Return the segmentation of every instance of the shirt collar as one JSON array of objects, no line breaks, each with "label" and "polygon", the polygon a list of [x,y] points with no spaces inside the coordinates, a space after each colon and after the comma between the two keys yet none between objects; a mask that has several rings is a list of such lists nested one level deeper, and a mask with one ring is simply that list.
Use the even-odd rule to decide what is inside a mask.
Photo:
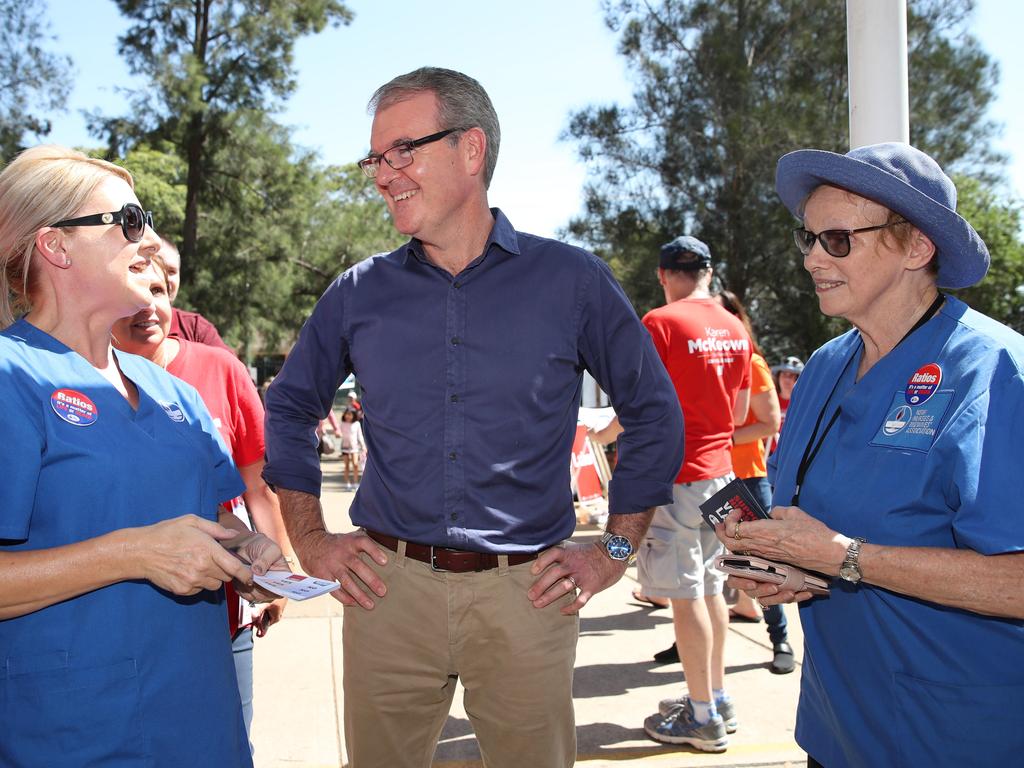
[{"label": "shirt collar", "polygon": [[[484,256],[489,252],[492,245],[497,246],[509,254],[516,255],[521,254],[517,233],[509,220],[499,208],[490,208],[494,220],[494,224],[483,249],[482,256]],[[414,258],[424,263],[428,263],[421,241],[414,237],[402,247],[403,258],[402,265],[407,265],[410,258]],[[479,257],[470,266],[480,262]]]}]

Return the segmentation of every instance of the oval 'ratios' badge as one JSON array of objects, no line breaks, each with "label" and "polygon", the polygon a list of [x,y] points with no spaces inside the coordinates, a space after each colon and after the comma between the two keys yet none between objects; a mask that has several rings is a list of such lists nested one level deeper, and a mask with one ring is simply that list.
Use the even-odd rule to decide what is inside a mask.
[{"label": "oval 'ratios' badge", "polygon": [[905,390],[905,400],[910,405],[920,405],[932,397],[938,389],[942,380],[942,372],[940,366],[936,363],[929,363],[919,368],[910,379]]},{"label": "oval 'ratios' badge", "polygon": [[66,422],[75,426],[85,427],[94,424],[98,418],[98,409],[91,399],[83,393],[71,389],[61,388],[53,392],[50,399],[51,406],[56,415]]}]

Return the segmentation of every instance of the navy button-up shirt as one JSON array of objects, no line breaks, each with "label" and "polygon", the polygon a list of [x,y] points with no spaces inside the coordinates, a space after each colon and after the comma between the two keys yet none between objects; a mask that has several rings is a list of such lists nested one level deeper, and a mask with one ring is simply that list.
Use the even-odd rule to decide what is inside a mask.
[{"label": "navy button-up shirt", "polygon": [[267,395],[267,462],[264,474],[270,484],[319,495],[321,477],[314,430],[333,402],[336,389],[351,371],[361,384],[368,458],[363,480],[349,512],[354,524],[423,544],[501,553],[538,551],[570,536],[576,526],[570,487],[570,452],[575,434],[583,370],[587,368],[609,396],[626,431],[619,438],[619,460],[610,486],[610,512],[629,513],[672,502],[672,484],[683,457],[683,424],[678,399],[649,336],[604,261],[578,248],[515,231],[503,214],[494,208],[495,223],[482,255],[455,276],[431,264],[416,239],[393,252],[372,257],[344,272],[323,294]]}]

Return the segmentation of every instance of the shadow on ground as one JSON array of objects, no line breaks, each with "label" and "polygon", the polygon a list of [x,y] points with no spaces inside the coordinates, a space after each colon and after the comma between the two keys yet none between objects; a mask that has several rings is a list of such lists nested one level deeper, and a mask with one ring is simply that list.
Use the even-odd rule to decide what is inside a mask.
[{"label": "shadow on ground", "polygon": [[626,630],[644,630],[665,624],[672,625],[672,618],[670,613],[664,611],[658,612],[638,606],[633,610],[612,615],[591,617],[582,616],[580,622],[580,635],[605,634]]}]

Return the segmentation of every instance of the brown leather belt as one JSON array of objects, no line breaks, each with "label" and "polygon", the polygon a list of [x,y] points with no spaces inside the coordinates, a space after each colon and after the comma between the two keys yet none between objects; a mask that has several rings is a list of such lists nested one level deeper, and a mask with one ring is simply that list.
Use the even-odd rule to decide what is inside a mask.
[{"label": "brown leather belt", "polygon": [[[483,553],[425,545],[412,542],[406,542],[405,556],[429,564],[433,570],[460,573],[485,571],[499,567],[498,555],[491,553]],[[373,530],[364,529],[370,538],[392,551],[398,552],[399,539]],[[532,561],[537,558],[536,552],[527,554],[507,554],[509,566],[514,566]]]}]

